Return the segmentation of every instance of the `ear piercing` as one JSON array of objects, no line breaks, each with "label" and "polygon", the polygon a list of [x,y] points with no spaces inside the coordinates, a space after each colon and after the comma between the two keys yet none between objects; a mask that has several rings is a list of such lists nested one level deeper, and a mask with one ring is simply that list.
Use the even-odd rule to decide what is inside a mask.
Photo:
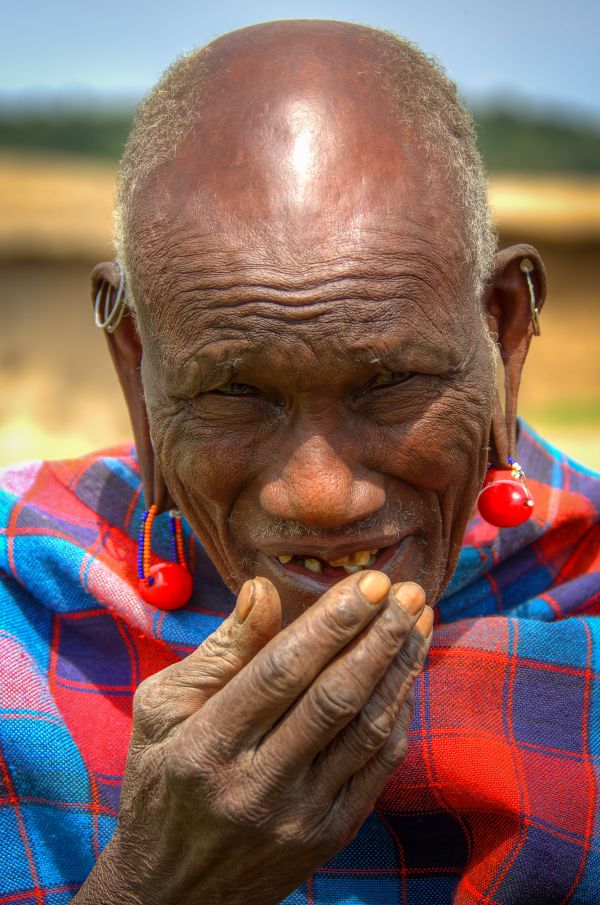
[{"label": "ear piercing", "polygon": [[[105,281],[102,282],[96,294],[94,306],[94,321],[97,328],[103,329],[108,333],[113,333],[120,324],[126,308],[125,301],[126,297],[123,270],[119,267],[120,278],[116,295],[111,308],[110,302],[111,298],[111,287],[109,283]],[[101,304],[104,298],[104,305]]]},{"label": "ear piercing", "polygon": [[534,266],[532,262],[529,258],[523,258],[520,264],[520,270],[524,273],[528,286],[530,298],[530,305],[531,319],[535,336],[541,335],[541,329],[539,315],[539,310],[536,305],[535,294],[531,274],[534,270]]},{"label": "ear piercing", "polygon": [[[490,524],[497,527],[515,527],[524,523],[531,517],[534,506],[534,500],[526,485],[523,469],[512,457],[508,456],[509,469],[505,468],[497,469],[490,465],[477,501],[478,510],[482,518]],[[529,291],[531,319],[534,335],[540,336],[539,310],[536,305],[535,293],[531,274],[535,268],[530,258],[523,258],[520,263],[520,269],[526,279]]]},{"label": "ear piercing", "polygon": [[170,518],[171,544],[175,562],[159,562],[151,567],[151,532],[157,509],[156,505],[152,505],[143,515],[138,545],[138,587],[140,595],[144,601],[162,610],[174,610],[186,604],[191,596],[193,588],[193,580],[185,561],[181,521],[181,514],[176,510],[171,510],[169,514]]},{"label": "ear piercing", "polygon": [[519,464],[509,455],[508,460],[511,469],[499,469],[489,468],[477,501],[478,510],[484,520],[497,527],[515,527],[522,524],[531,517],[534,506],[534,500],[525,483],[524,471]]}]

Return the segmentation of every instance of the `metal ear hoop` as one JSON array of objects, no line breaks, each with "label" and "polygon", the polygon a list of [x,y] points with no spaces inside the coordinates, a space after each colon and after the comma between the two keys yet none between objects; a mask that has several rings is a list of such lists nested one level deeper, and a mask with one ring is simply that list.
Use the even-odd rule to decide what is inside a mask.
[{"label": "metal ear hoop", "polygon": [[541,329],[539,315],[539,310],[536,305],[535,300],[535,295],[533,283],[531,278],[531,274],[534,270],[534,266],[532,262],[529,258],[523,258],[520,264],[520,269],[524,274],[526,278],[528,286],[530,298],[530,303],[531,319],[535,336],[541,335]]},{"label": "metal ear hoop", "polygon": [[[119,267],[120,278],[116,296],[112,308],[109,307],[111,291],[110,284],[103,281],[95,297],[94,312],[94,321],[97,328],[103,329],[108,333],[113,333],[119,325],[125,312],[125,289],[123,271]],[[106,290],[104,298],[104,305],[103,316],[101,317],[100,313],[103,291],[106,285]]]}]

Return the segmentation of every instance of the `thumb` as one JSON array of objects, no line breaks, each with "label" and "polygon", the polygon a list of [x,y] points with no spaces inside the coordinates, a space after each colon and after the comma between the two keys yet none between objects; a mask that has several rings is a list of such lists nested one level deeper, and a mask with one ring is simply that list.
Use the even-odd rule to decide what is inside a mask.
[{"label": "thumb", "polygon": [[273,584],[267,578],[257,577],[243,584],[238,596],[235,609],[216,631],[211,635],[184,661],[195,674],[197,669],[203,679],[203,684],[209,697],[225,685],[244,666],[282,629],[282,615],[279,595]]},{"label": "thumb", "polygon": [[211,697],[227,684],[261,649],[273,637],[280,631],[282,622],[281,604],[278,592],[269,580],[259,577],[246,582],[240,591],[234,611],[195,651],[182,660],[145,679],[138,688],[134,697],[134,729],[133,740],[135,744],[158,741],[195,712]]}]

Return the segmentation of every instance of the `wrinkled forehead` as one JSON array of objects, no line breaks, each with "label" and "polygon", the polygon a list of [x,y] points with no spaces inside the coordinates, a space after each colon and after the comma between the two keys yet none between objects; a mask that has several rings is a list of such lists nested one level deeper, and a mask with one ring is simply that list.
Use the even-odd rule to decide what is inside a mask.
[{"label": "wrinkled forehead", "polygon": [[[209,179],[205,169],[201,176],[189,157],[152,193],[147,193],[132,232],[136,250],[133,260],[133,292],[141,308],[154,313],[189,293],[235,292],[240,302],[248,295],[273,293],[281,304],[285,295],[291,305],[302,304],[303,295],[322,286],[325,299],[330,291],[337,295],[352,292],[352,282],[362,284],[371,298],[390,297],[399,278],[434,288],[435,304],[464,296],[471,284],[460,219],[442,184],[429,179],[416,160],[404,156],[396,169],[377,180],[367,166],[363,175],[356,167],[344,167],[339,144],[331,151],[339,166],[318,156],[318,166],[303,168],[300,152],[310,154],[311,131],[295,152],[293,147],[270,170],[271,180],[239,179],[234,167],[215,167]],[[235,189],[225,190],[234,181]]]},{"label": "wrinkled forehead", "polygon": [[[391,97],[379,89],[375,77],[342,67],[274,62],[269,68],[233,54],[206,93],[194,132],[180,147],[174,159],[157,170],[138,190],[129,216],[129,237],[136,251],[129,261],[134,293],[141,315],[182,343],[181,324],[218,331],[243,320],[245,331],[259,335],[264,318],[279,320],[286,331],[322,330],[328,318],[298,316],[330,304],[328,316],[339,333],[343,313],[352,311],[354,322],[374,315],[374,306],[394,304],[398,298],[415,311],[414,320],[432,318],[449,329],[456,321],[456,306],[464,307],[469,275],[466,271],[463,226],[450,174],[439,149],[427,148],[423,134],[400,120]],[[368,306],[362,315],[356,306]]]},{"label": "wrinkled forehead", "polygon": [[451,254],[463,226],[451,172],[442,148],[431,142],[419,124],[400,115],[392,93],[383,89],[372,59],[355,47],[352,55],[328,45],[326,56],[310,45],[263,48],[261,54],[238,53],[234,42],[221,50],[204,75],[206,86],[192,116],[196,124],[173,159],[156,170],[135,192],[128,219],[129,232],[142,254],[148,244],[150,257],[155,259],[154,243],[166,242],[174,250],[214,236],[271,257],[295,255],[305,263],[350,238],[360,245],[364,232],[390,233],[396,228],[422,227]]}]

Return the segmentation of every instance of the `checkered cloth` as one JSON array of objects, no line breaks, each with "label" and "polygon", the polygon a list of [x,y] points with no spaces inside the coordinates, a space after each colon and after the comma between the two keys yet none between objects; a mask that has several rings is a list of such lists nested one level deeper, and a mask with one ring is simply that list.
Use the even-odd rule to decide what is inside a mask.
[{"label": "checkered cloth", "polygon": [[[438,609],[439,619],[427,665],[419,682],[408,757],[389,783],[354,841],[285,900],[287,905],[393,905],[600,903],[600,571],[599,536],[600,480],[521,424],[518,455],[537,503],[533,519],[524,526],[499,532],[478,520],[471,522],[454,579]],[[202,549],[185,533],[198,592],[189,606],[169,614],[144,605],[135,591],[136,538],[142,511],[138,465],[131,449],[117,449],[71,462],[29,463],[0,473],[0,903],[63,905],[71,900],[114,831],[131,723],[132,694],[140,681],[193,650],[232,609],[233,600]],[[170,559],[168,525],[161,517],[153,533],[156,556]]]}]

